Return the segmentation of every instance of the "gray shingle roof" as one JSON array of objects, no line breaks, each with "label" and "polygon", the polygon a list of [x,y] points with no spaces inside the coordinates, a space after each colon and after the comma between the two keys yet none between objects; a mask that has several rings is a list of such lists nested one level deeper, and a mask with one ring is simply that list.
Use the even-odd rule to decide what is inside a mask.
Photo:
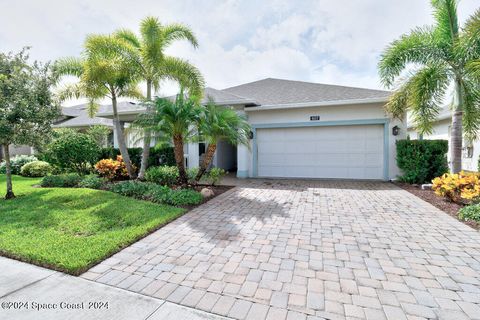
[{"label": "gray shingle roof", "polygon": [[57,128],[80,127],[86,127],[96,125],[105,125],[111,127],[113,126],[112,121],[108,119],[96,117],[92,118],[88,116],[87,109],[87,104],[78,105],[69,107],[62,107],[62,118],[52,126]]},{"label": "gray shingle roof", "polygon": [[[117,103],[117,109],[119,113],[127,113],[139,111],[144,111],[145,107],[140,104],[139,104],[132,102],[126,101],[122,101]],[[109,105],[104,105],[100,106],[99,111],[98,109],[97,115],[110,115],[113,113],[111,104],[107,104]]]},{"label": "gray shingle roof", "polygon": [[233,87],[227,88],[221,91],[228,93],[251,99],[262,105],[280,105],[298,103],[314,103],[318,102],[322,103],[339,101],[369,99],[387,99],[391,92],[387,91],[332,85],[270,78],[269,78],[265,79]]},{"label": "gray shingle roof", "polygon": [[214,100],[216,104],[221,105],[236,105],[240,104],[243,105],[247,105],[256,104],[256,102],[252,99],[247,98],[221,90],[214,89],[210,87],[206,87],[204,90],[204,97],[202,100],[202,105],[208,102],[210,98]]}]

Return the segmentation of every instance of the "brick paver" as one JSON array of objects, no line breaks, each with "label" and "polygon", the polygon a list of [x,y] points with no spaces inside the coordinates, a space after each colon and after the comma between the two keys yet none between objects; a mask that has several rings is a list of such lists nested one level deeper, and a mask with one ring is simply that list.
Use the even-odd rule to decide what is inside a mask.
[{"label": "brick paver", "polygon": [[238,319],[322,319],[414,319],[427,318],[450,319],[480,319],[480,233],[459,222],[425,202],[389,183],[338,181],[264,181],[260,180],[231,190],[210,201],[106,260],[83,275],[89,279]]}]

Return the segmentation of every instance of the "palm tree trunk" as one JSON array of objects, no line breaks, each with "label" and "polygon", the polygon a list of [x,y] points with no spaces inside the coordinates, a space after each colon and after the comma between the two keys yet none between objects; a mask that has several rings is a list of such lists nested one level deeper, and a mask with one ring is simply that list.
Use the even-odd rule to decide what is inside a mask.
[{"label": "palm tree trunk", "polygon": [[179,180],[180,184],[185,185],[188,183],[188,178],[185,167],[184,162],[184,147],[183,138],[181,134],[174,134],[173,137],[174,149],[174,153],[177,166],[179,173]]},{"label": "palm tree trunk", "polygon": [[217,146],[217,145],[213,143],[208,145],[204,158],[201,164],[198,172],[195,178],[195,182],[199,182],[201,178],[204,174],[211,163],[212,160],[215,154],[215,153]]},{"label": "palm tree trunk", "polygon": [[112,92],[112,100],[113,118],[113,122],[117,137],[118,146],[124,162],[130,179],[135,179],[135,174],[128,152],[126,145],[125,139],[121,125],[118,113],[116,95]]},{"label": "palm tree trunk", "polygon": [[455,102],[454,110],[452,116],[450,149],[451,161],[450,169],[452,173],[459,173],[462,169],[462,152],[463,136],[462,129],[463,107],[463,101],[462,86],[461,81],[457,79],[455,83]]},{"label": "palm tree trunk", "polygon": [[[150,151],[151,136],[151,132],[148,130],[144,130],[143,148],[142,153],[141,166],[139,171],[138,178],[140,180],[144,180],[145,173],[147,168],[148,168],[148,163]],[[148,102],[151,102],[152,96],[151,98],[152,82],[151,80],[147,80],[147,94],[146,98]],[[150,106],[148,103],[146,113],[150,112]]]},{"label": "palm tree trunk", "polygon": [[12,180],[11,167],[10,159],[9,146],[8,144],[4,144],[3,147],[6,166],[6,186],[7,188],[5,198],[6,200],[15,198],[15,196],[13,192]]}]

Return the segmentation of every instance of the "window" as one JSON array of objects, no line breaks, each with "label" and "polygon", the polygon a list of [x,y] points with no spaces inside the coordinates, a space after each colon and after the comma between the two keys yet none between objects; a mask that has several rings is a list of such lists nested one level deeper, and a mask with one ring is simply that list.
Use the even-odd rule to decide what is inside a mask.
[{"label": "window", "polygon": [[205,154],[206,150],[206,144],[202,142],[200,143],[199,144],[199,156],[203,156],[201,155]]},{"label": "window", "polygon": [[474,148],[473,150],[473,145],[467,145],[467,146],[463,148],[463,157],[466,158],[473,158]]}]

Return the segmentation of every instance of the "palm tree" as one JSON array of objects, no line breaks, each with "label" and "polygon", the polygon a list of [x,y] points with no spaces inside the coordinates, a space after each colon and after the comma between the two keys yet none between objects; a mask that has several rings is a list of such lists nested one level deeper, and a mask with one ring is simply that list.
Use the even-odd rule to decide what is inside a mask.
[{"label": "palm tree", "polygon": [[197,98],[192,97],[187,98],[184,94],[182,89],[174,101],[164,98],[157,98],[152,104],[150,112],[139,115],[134,124],[141,127],[145,128],[150,132],[155,132],[165,137],[169,137],[173,142],[175,159],[179,174],[179,182],[183,185],[188,184],[188,178],[185,167],[184,156],[184,146],[185,142],[193,138],[196,134],[196,129],[194,125],[199,121],[202,110]]},{"label": "palm tree", "polygon": [[[475,30],[474,35],[468,35],[458,27],[457,0],[431,0],[435,24],[415,29],[390,44],[383,53],[378,67],[382,83],[387,87],[393,87],[395,80],[400,80],[396,85],[396,89],[385,108],[395,117],[402,118],[406,111],[410,111],[415,125],[420,134],[428,134],[433,132],[433,124],[440,111],[442,102],[451,84],[455,90],[452,105],[452,117],[450,151],[451,155],[451,171],[455,173],[461,171],[462,133],[462,123],[466,139],[475,139],[480,125],[480,108],[479,77],[474,74],[473,66],[469,66],[472,60],[479,58],[480,52],[478,44],[480,40],[478,30],[479,10],[466,22],[464,30]],[[473,43],[477,44],[476,51],[467,46]]]},{"label": "palm tree", "polygon": [[[184,25],[178,24],[161,25],[156,17],[147,17],[141,22],[140,37],[138,37],[132,32],[128,30],[120,30],[115,33],[116,38],[123,40],[132,46],[135,50],[137,54],[134,61],[137,65],[140,76],[146,83],[147,91],[146,100],[151,102],[152,96],[152,88],[156,91],[158,90],[161,80],[168,79],[176,81],[193,96],[200,97],[204,86],[204,80],[198,69],[193,66],[186,61],[178,58],[167,56],[164,53],[165,49],[176,40],[187,40],[196,48],[198,44],[197,40],[192,31]],[[151,136],[151,131],[145,130],[144,134],[141,166],[139,171],[138,178],[143,179],[147,167],[150,148]]]},{"label": "palm tree", "polygon": [[57,61],[55,65],[56,71],[61,75],[69,75],[77,77],[80,80],[74,84],[66,86],[60,93],[62,99],[85,97],[89,98],[89,113],[92,117],[96,112],[98,108],[97,101],[106,97],[110,98],[112,103],[113,118],[113,122],[121,155],[125,163],[130,178],[135,178],[135,173],[128,153],[123,130],[118,114],[117,101],[118,97],[125,97],[142,98],[142,94],[137,86],[138,80],[138,74],[136,69],[136,65],[132,63],[132,59],[126,59],[125,57],[128,53],[130,57],[134,57],[136,53],[122,41],[110,35],[92,35],[87,37],[85,42],[83,54],[81,58],[64,58]]},{"label": "palm tree", "polygon": [[213,158],[219,141],[224,140],[234,145],[241,144],[247,145],[249,141],[250,127],[245,118],[241,116],[233,109],[226,107],[222,107],[215,105],[213,101],[210,101],[205,108],[199,123],[199,131],[201,139],[207,143],[207,149],[195,179],[198,182],[209,167]]}]

